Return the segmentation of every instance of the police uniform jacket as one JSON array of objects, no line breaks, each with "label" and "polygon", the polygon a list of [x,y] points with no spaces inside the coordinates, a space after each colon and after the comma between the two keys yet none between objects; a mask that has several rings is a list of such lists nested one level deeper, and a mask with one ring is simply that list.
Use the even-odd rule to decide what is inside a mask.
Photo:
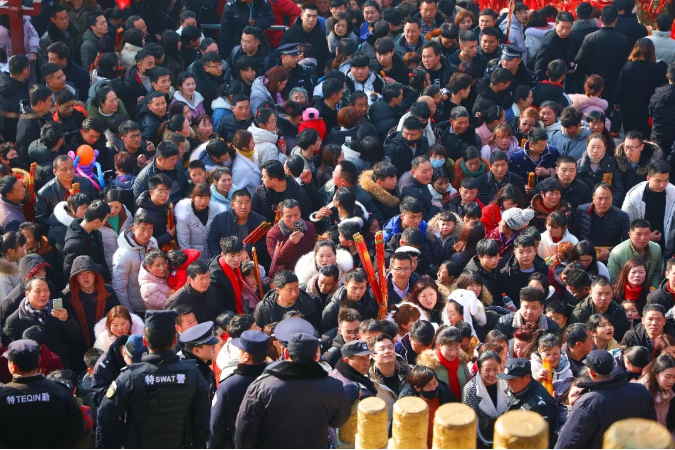
[{"label": "police uniform jacket", "polygon": [[261,376],[252,383],[247,390],[236,420],[235,443],[237,448],[277,448],[281,443],[288,448],[328,448],[328,427],[339,428],[348,420],[351,411],[350,402],[340,381],[329,377],[327,372],[316,362],[301,362],[281,361],[269,365]]},{"label": "police uniform jacket", "polygon": [[507,404],[506,411],[519,410],[533,411],[541,415],[548,424],[549,434],[549,445],[551,448],[556,441],[556,432],[558,420],[557,406],[554,400],[545,388],[537,381],[532,379],[528,387],[514,395],[510,390],[507,393]]},{"label": "police uniform jacket", "polygon": [[121,372],[117,379],[108,389],[98,408],[96,448],[142,448],[205,448],[209,433],[210,398],[207,384],[194,362],[182,360],[169,350],[143,356],[142,362],[133,364]]},{"label": "police uniform jacket", "polygon": [[20,377],[0,388],[0,422],[3,430],[0,434],[0,448],[73,448],[82,434],[84,422],[80,408],[72,394],[64,386],[46,379],[42,374]]}]

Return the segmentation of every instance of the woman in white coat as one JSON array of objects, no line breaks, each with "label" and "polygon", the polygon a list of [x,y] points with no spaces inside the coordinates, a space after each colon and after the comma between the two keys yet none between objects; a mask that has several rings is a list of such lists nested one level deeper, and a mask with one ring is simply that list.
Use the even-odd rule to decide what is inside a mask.
[{"label": "woman in white coat", "polygon": [[287,146],[278,146],[277,143],[279,138],[276,132],[277,123],[275,114],[273,110],[266,108],[261,108],[256,114],[253,122],[247,130],[252,134],[255,145],[252,161],[259,167],[266,162],[272,160],[278,160],[283,164],[287,158]]},{"label": "woman in white coat", "polygon": [[19,262],[25,254],[26,237],[18,231],[10,231],[0,237],[0,299],[6,298],[11,291],[19,284]]},{"label": "woman in white coat", "polygon": [[106,193],[103,200],[110,206],[111,212],[105,225],[100,229],[103,243],[105,260],[111,274],[113,269],[112,259],[115,252],[119,247],[118,242],[119,234],[124,231],[127,227],[133,223],[133,216],[122,202],[122,190],[118,188],[111,188]]},{"label": "woman in white coat", "polygon": [[306,283],[314,276],[318,273],[320,268],[330,264],[337,264],[340,271],[340,280],[344,283],[344,277],[347,272],[353,268],[353,259],[350,253],[343,249],[337,249],[335,243],[330,240],[323,240],[316,243],[314,250],[300,257],[295,267],[295,273],[300,284]]},{"label": "woman in white coat", "polygon": [[478,417],[478,438],[482,443],[479,448],[492,448],[494,427],[497,418],[506,411],[507,401],[506,391],[508,387],[506,381],[497,378],[502,366],[502,359],[496,352],[488,350],[482,353],[478,359],[478,373],[464,386],[462,398],[462,402],[472,408]]},{"label": "woman in white coat", "polygon": [[257,188],[261,183],[261,169],[254,161],[254,145],[253,136],[251,132],[243,130],[238,130],[234,136],[232,144],[236,151],[232,166],[232,182],[239,189],[247,189],[251,196],[253,196]]},{"label": "woman in white coat", "polygon": [[219,213],[224,210],[216,203],[211,203],[211,190],[207,184],[198,184],[193,190],[190,197],[182,200],[177,203],[175,212],[176,220],[176,235],[179,247],[182,249],[195,249],[201,252],[199,259],[208,262],[213,255],[208,255],[208,248],[206,244],[208,234],[214,218]]}]

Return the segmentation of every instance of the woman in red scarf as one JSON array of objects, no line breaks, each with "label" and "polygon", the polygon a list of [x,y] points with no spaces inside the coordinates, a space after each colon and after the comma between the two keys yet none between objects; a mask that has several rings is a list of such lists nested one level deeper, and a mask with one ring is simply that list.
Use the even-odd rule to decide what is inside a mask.
[{"label": "woman in red scarf", "polygon": [[649,280],[647,277],[647,270],[645,264],[641,258],[635,257],[629,260],[623,267],[619,276],[613,287],[614,299],[620,302],[628,300],[634,303],[640,315],[646,302],[647,297],[650,291]]}]

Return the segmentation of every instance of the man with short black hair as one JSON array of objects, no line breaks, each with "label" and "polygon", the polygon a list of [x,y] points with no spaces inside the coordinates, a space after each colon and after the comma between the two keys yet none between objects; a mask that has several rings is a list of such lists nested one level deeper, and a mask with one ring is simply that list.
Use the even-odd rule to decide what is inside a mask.
[{"label": "man with short black hair", "polygon": [[[479,40],[480,47],[478,53],[483,59],[485,64],[500,57],[502,51],[500,44],[502,42],[503,36],[498,27],[486,27],[481,29],[479,37],[480,41]],[[485,16],[480,16],[479,20]]]},{"label": "man with short black hair", "polygon": [[391,337],[381,333],[380,335],[370,339],[368,343],[373,353],[370,363],[368,374],[371,379],[387,387],[395,393],[399,395],[407,384],[407,377],[410,373],[411,369],[402,357],[396,353],[394,343]]},{"label": "man with short black hair", "polygon": [[11,176],[5,176],[0,179],[0,227],[5,227],[5,225],[11,221],[22,223],[27,222],[20,203],[24,201],[26,192],[22,182],[18,178]]},{"label": "man with short black hair", "polygon": [[135,180],[133,185],[134,197],[138,198],[141,194],[149,189],[149,180],[156,175],[161,173],[171,179],[170,193],[170,198],[173,203],[177,203],[183,196],[183,193],[187,192],[189,185],[182,162],[178,160],[179,150],[175,145],[169,142],[161,142],[157,147],[155,152],[156,154],[152,161],[143,168]]},{"label": "man with short black hair", "polygon": [[[290,43],[299,44],[310,44],[313,49],[313,56],[317,61],[317,67],[324,67],[329,57],[329,51],[325,32],[322,32],[318,17],[318,9],[315,4],[304,3],[301,8],[301,14],[292,25],[290,28],[285,31],[280,43],[282,45]],[[307,58],[311,55],[305,55]]]},{"label": "man with short black hair", "polygon": [[488,290],[493,299],[501,297],[502,291],[497,279],[497,269],[500,257],[499,253],[500,247],[498,243],[493,239],[481,239],[476,246],[476,256],[473,257],[466,266],[465,270],[474,272],[480,276],[482,282],[483,288]]},{"label": "man with short black hair", "polygon": [[423,320],[418,320],[413,323],[408,334],[407,334],[394,345],[396,354],[401,356],[407,364],[412,366],[416,365],[418,355],[424,351],[433,347],[435,334],[435,329],[429,321]]},{"label": "man with short black hair", "polygon": [[188,26],[183,28],[180,37],[181,49],[180,47],[179,55],[183,61],[185,66],[186,67],[190,66],[200,55],[198,51],[198,48],[201,41],[201,32],[199,28],[195,26]]},{"label": "man with short black hair", "polygon": [[91,84],[88,71],[73,63],[71,59],[72,55],[67,45],[62,42],[56,42],[47,47],[48,62],[57,64],[62,70],[67,80],[75,85],[79,98],[82,102],[87,101],[90,84]]},{"label": "man with short black hair", "polygon": [[57,204],[69,198],[71,194],[71,190],[74,183],[79,183],[81,193],[87,195],[90,199],[94,199],[98,197],[98,193],[89,179],[85,177],[75,176],[75,170],[72,158],[66,155],[59,155],[54,160],[52,164],[52,169],[55,176],[52,180],[45,184],[36,194],[35,215],[35,219],[36,223],[45,224],[54,210]]},{"label": "man with short black hair", "polygon": [[[656,415],[652,396],[642,383],[630,383],[624,372],[613,377],[615,361],[611,353],[603,350],[594,350],[586,356],[586,364],[591,382],[580,383],[579,387],[585,390],[583,395],[579,396],[560,431],[558,440],[555,447],[560,449],[581,448],[601,448],[603,437],[609,427],[619,421],[634,418],[645,419],[656,421]],[[589,417],[588,411],[594,411],[593,415]]]},{"label": "man with short black hair", "polygon": [[35,182],[36,189],[40,189],[48,182],[54,178],[53,165],[55,158],[60,155],[66,155],[67,151],[64,146],[63,129],[60,122],[49,122],[40,130],[40,138],[32,142],[29,148],[28,154],[32,162],[37,163]]},{"label": "man with short black hair", "polygon": [[[270,274],[274,274],[279,269],[293,270],[300,257],[312,250],[316,241],[316,229],[311,221],[302,220],[300,205],[298,201],[292,198],[288,198],[279,204],[280,221],[267,232],[266,241],[268,253],[276,262],[275,266],[270,267]],[[279,243],[281,247],[277,250]],[[295,183],[293,180],[288,183]]]},{"label": "man with short black hair", "polygon": [[662,253],[661,248],[657,243],[653,242],[654,233],[649,221],[642,219],[635,219],[630,223],[629,239],[624,241],[612,249],[609,258],[607,266],[610,275],[610,279],[614,281],[618,279],[623,267],[631,258],[638,257],[645,263],[650,286],[654,288],[658,287],[661,281],[662,265],[661,257]]},{"label": "man with short black hair", "polygon": [[0,110],[7,112],[0,117],[0,136],[7,142],[15,142],[17,139],[17,129],[18,119],[22,102],[29,99],[28,82],[31,72],[31,64],[29,58],[23,55],[13,55],[8,62],[9,73],[5,72],[0,72]]},{"label": "man with short black hair", "polygon": [[75,23],[70,22],[67,10],[62,5],[58,4],[50,8],[49,16],[50,16],[46,31],[40,38],[37,63],[40,68],[46,63],[48,58],[47,49],[52,43],[59,42],[66,44],[72,55],[76,57],[76,62],[80,62],[79,57],[80,53],[78,47],[80,41],[80,37],[84,30],[79,30]]},{"label": "man with short black hair", "polygon": [[[536,253],[535,241],[533,237],[520,234],[514,241],[514,249],[513,254],[499,264],[497,279],[500,286],[504,294],[510,298],[516,308],[520,306],[524,288],[529,285],[529,279],[533,272],[539,272],[546,276],[548,273],[548,266],[544,260]],[[500,304],[504,301],[497,298],[496,304]],[[535,295],[533,291],[527,291],[528,295]],[[541,299],[543,313],[543,298]]]},{"label": "man with short black hair", "polygon": [[[561,189],[562,199],[570,204],[574,208],[578,208],[579,205],[592,202],[592,193],[588,186],[582,181],[577,178],[577,161],[569,155],[558,156],[555,162],[555,177],[560,185]],[[536,194],[541,192],[541,183],[549,178],[548,177],[540,181],[535,185],[534,192]],[[533,144],[537,143],[530,140],[529,149],[529,153],[533,153]]]},{"label": "man with short black hair", "polygon": [[[559,327],[555,321],[544,314],[544,302],[546,298],[546,294],[540,289],[527,285],[519,290],[519,297],[511,297],[518,310],[509,314],[500,317],[499,320],[495,326],[495,330],[503,332],[510,339],[517,330],[527,323],[537,324],[539,328],[547,332],[556,333]],[[516,252],[523,247],[524,246],[516,246]]]},{"label": "man with short black hair", "polygon": [[457,71],[457,68],[453,60],[449,62],[442,54],[442,48],[441,44],[435,41],[431,41],[424,44],[422,48],[422,65],[429,75],[430,84],[443,88],[447,85],[453,73]]},{"label": "man with short black hair", "polygon": [[[616,340],[620,342],[623,338],[625,334],[631,327],[623,308],[617,301],[613,300],[613,295],[612,288],[608,279],[601,275],[593,279],[591,285],[591,291],[590,295],[576,306],[569,319],[569,324],[580,323],[586,323],[589,317],[594,314],[606,314],[609,318],[614,327],[615,331],[614,335]],[[580,362],[582,358],[576,360]]]},{"label": "man with short black hair", "polygon": [[64,279],[69,280],[71,276],[71,267],[76,257],[83,255],[87,255],[91,257],[96,264],[104,281],[111,284],[112,278],[105,257],[100,229],[105,225],[111,211],[107,203],[99,200],[94,200],[87,208],[83,219],[77,219],[72,222],[66,234],[63,252],[64,256],[64,268],[63,266]]},{"label": "man with short black hair", "polygon": [[488,205],[495,197],[499,190],[508,184],[512,185],[520,191],[524,197],[525,191],[524,181],[521,176],[509,170],[507,153],[500,151],[495,151],[490,154],[489,160],[490,166],[489,170],[477,178],[478,187],[478,197],[484,205]]},{"label": "man with short black hair", "polygon": [[370,59],[370,69],[375,73],[380,74],[387,85],[390,85],[395,82],[407,84],[409,80],[409,71],[405,66],[401,57],[395,53],[395,44],[392,37],[381,37],[375,41],[374,47],[376,57]]},{"label": "man with short black hair", "polygon": [[[296,200],[302,218],[307,220],[311,212],[311,201],[305,189],[301,186],[290,176],[285,174],[283,165],[278,160],[270,160],[263,164],[261,168],[262,176],[262,184],[257,189],[252,200],[252,210],[263,216],[268,221],[274,222],[277,211],[278,205],[285,200],[291,199]],[[290,222],[290,230],[293,230],[293,224]]]},{"label": "man with short black hair", "polygon": [[180,305],[187,305],[191,307],[199,323],[210,321],[215,321],[218,316],[226,309],[223,301],[218,295],[215,289],[211,284],[211,277],[208,264],[203,261],[197,260],[188,266],[187,271],[187,283],[171,295],[168,299],[164,308],[165,310],[172,309]]},{"label": "man with short black hair", "polygon": [[638,19],[637,15],[634,11],[636,4],[635,0],[614,0],[613,4],[617,9],[619,14],[614,27],[614,30],[626,36],[628,39],[626,45],[631,52],[635,44],[640,38],[644,38],[648,36],[648,30]]},{"label": "man with short black hair", "polygon": [[[485,59],[478,54],[479,44],[477,34],[471,31],[467,31],[459,34],[459,42],[460,48],[456,51],[448,58],[450,62],[456,66],[459,66],[462,62],[467,63],[472,62],[478,65],[482,73],[487,63]],[[442,88],[445,84],[441,86]]]},{"label": "man with short black hair", "polygon": [[275,19],[271,4],[268,2],[260,0],[237,0],[227,4],[223,10],[218,45],[221,55],[227,56],[237,44],[244,30],[248,26],[252,26],[262,30],[268,29],[275,23]]},{"label": "man with short black hair", "polygon": [[376,74],[369,69],[370,59],[366,54],[358,52],[351,56],[349,60],[350,66],[350,70],[347,74],[345,86],[352,92],[358,91],[367,92],[374,92],[381,94],[384,84],[380,76]]},{"label": "man with short black hair", "polygon": [[513,79],[512,73],[508,70],[504,68],[498,68],[488,76],[479,80],[476,85],[478,95],[473,107],[473,112],[484,112],[492,106],[497,106],[504,107],[505,103],[508,103],[507,98],[508,98],[507,91]]},{"label": "man with short black hair", "polygon": [[300,312],[305,320],[312,324],[316,330],[327,331],[321,329],[321,306],[317,298],[311,296],[299,288],[297,276],[292,272],[285,270],[280,270],[273,275],[273,279],[275,288],[257,305],[254,314],[255,320],[257,325],[262,328],[271,323],[281,321],[285,313],[289,311],[296,310]]},{"label": "man with short black hair", "polygon": [[319,112],[320,116],[323,120],[327,130],[331,130],[338,127],[337,114],[337,106],[340,105],[343,95],[344,83],[336,79],[330,78],[325,80],[321,84],[322,98],[316,99],[316,108]]},{"label": "man with short black hair", "polygon": [[227,57],[229,66],[233,67],[238,59],[245,55],[252,58],[256,61],[256,76],[263,76],[269,69],[275,65],[274,58],[267,43],[261,40],[261,36],[262,32],[260,28],[251,26],[246,26],[242,32],[240,44],[234,47]]},{"label": "man with short black hair", "polygon": [[654,343],[656,339],[665,334],[671,336],[675,336],[675,325],[666,320],[666,310],[661,304],[646,304],[641,314],[641,322],[635,326],[624,335],[621,345],[626,347],[641,346],[645,347],[652,351],[654,350]]},{"label": "man with short black hair", "polygon": [[87,14],[86,21],[88,28],[82,35],[81,46],[79,50],[81,57],[82,65],[85,70],[88,70],[96,58],[97,52],[97,44],[108,32],[108,22],[102,11],[93,11]]},{"label": "man with short black hair", "polygon": [[51,111],[53,103],[52,91],[46,86],[38,85],[31,88],[29,96],[30,98],[30,105],[26,105],[24,101],[20,103],[20,115],[17,123],[16,132],[16,142],[20,157],[22,168],[29,170],[30,162],[28,155],[28,149],[31,143],[36,139],[45,123],[52,120]]},{"label": "man with short black hair", "polygon": [[665,270],[665,277],[657,289],[649,293],[647,300],[647,304],[660,304],[666,312],[675,306],[675,258],[671,257],[666,261]]},{"label": "man with short black hair", "polygon": [[416,156],[425,155],[428,147],[427,137],[423,136],[424,126],[418,117],[410,116],[404,121],[402,130],[398,132],[390,139],[385,147],[385,152],[394,166],[397,168],[397,176],[400,178],[403,174],[411,169],[411,161]]},{"label": "man with short black hair", "polygon": [[401,198],[408,197],[408,196],[417,198],[422,201],[425,211],[424,217],[428,222],[441,210],[433,204],[433,198],[430,193],[428,187],[431,183],[434,174],[434,170],[426,156],[417,156],[411,162],[411,167],[410,176],[406,182],[402,182],[398,186]]},{"label": "man with short black hair", "polygon": [[337,319],[338,323],[337,334],[333,341],[331,347],[322,355],[329,365],[334,368],[336,363],[342,358],[342,354],[341,349],[344,344],[359,339],[359,329],[362,318],[360,314],[357,310],[349,308],[342,308],[339,312]]},{"label": "man with short black hair", "polygon": [[560,12],[556,17],[555,21],[554,32],[547,33],[542,40],[541,45],[536,55],[536,60],[534,64],[534,71],[538,78],[543,81],[547,79],[547,69],[550,62],[556,60],[562,60],[567,69],[574,69],[574,59],[578,48],[570,37],[573,28],[574,18],[570,12]]},{"label": "man with short black hair", "polygon": [[628,238],[630,223],[628,215],[623,211],[612,205],[612,195],[611,186],[601,181],[596,187],[593,194],[592,203],[586,203],[579,206],[575,211],[573,228],[577,237],[581,240],[590,240],[597,247],[607,247],[598,254],[598,260],[605,261],[609,258],[609,248],[615,247]]},{"label": "man with short black hair", "polygon": [[564,82],[568,67],[562,59],[557,59],[550,62],[547,67],[546,74],[548,78],[539,83],[532,88],[532,93],[533,99],[532,106],[539,108],[544,101],[552,101],[558,104],[562,108],[572,105],[572,101],[564,92]]},{"label": "man with short black hair", "polygon": [[327,331],[339,326],[340,305],[346,301],[356,302],[358,311],[361,317],[360,320],[377,319],[379,311],[379,305],[368,288],[368,279],[364,269],[360,268],[354,268],[346,274],[344,286],[340,287],[333,296],[330,302],[323,310],[322,315],[322,330]]},{"label": "man with short black hair", "polygon": [[382,91],[382,98],[375,101],[369,108],[368,113],[371,122],[375,127],[378,133],[378,137],[382,143],[384,142],[389,131],[398,124],[400,114],[397,110],[401,104],[403,99],[403,85],[395,81],[385,85]]},{"label": "man with short black hair", "polygon": [[403,33],[395,39],[395,51],[398,56],[402,58],[406,53],[413,52],[417,53],[421,55],[422,48],[426,41],[421,29],[420,22],[412,17],[406,17],[404,20]]},{"label": "man with short black hair", "polygon": [[152,91],[152,87],[148,75],[148,71],[152,70],[156,65],[155,57],[146,49],[138,50],[138,52],[135,57],[136,65],[125,71],[124,78],[130,85],[130,96],[132,99],[136,99],[136,103],[140,103],[147,94]]},{"label": "man with short black hair", "polygon": [[671,37],[671,30],[673,21],[673,17],[668,13],[662,13],[657,16],[651,35],[646,37],[654,43],[656,60],[661,61],[668,65],[675,62],[675,41]]}]

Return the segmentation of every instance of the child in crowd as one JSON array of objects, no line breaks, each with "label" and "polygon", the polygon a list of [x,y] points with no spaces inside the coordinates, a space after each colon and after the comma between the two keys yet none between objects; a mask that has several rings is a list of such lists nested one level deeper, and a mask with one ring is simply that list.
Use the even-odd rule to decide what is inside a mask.
[{"label": "child in crowd", "polygon": [[159,249],[155,249],[146,254],[138,275],[139,279],[141,296],[148,310],[159,310],[163,309],[172,291],[168,284],[167,279],[169,264],[166,254]]},{"label": "child in crowd", "polygon": [[588,319],[587,324],[592,334],[594,344],[596,349],[609,351],[617,348],[620,346],[614,337],[614,327],[610,317],[605,314],[593,314]]},{"label": "child in crowd", "polygon": [[136,158],[131,156],[131,154],[125,151],[120,151],[114,157],[114,163],[116,176],[110,182],[110,184],[124,190],[131,191],[134,183],[136,179],[136,175],[133,174],[136,163]]},{"label": "child in crowd", "polygon": [[635,321],[640,321],[640,316],[635,303],[629,300],[624,300],[621,304],[625,311],[628,319],[631,324]]},{"label": "child in crowd", "polygon": [[206,184],[208,176],[204,163],[200,160],[194,160],[189,162],[188,166],[188,170],[190,181],[192,187],[196,186],[199,184]]},{"label": "child in crowd", "polygon": [[432,182],[427,186],[432,196],[432,204],[442,210],[444,210],[451,197],[458,192],[450,185],[450,174],[445,167],[434,168],[433,173]]},{"label": "child in crowd", "polygon": [[569,242],[576,246],[578,239],[568,231],[568,219],[566,214],[560,211],[554,211],[546,217],[546,230],[541,236],[541,241],[538,248],[538,254],[547,261],[552,257],[556,255],[558,246],[561,242]]},{"label": "child in crowd", "polygon": [[[242,296],[244,311],[245,314],[253,314],[257,305],[260,301],[257,279],[254,273],[255,267],[254,263],[249,261],[250,262],[242,262],[241,267],[242,276],[244,281],[242,284]],[[261,278],[262,280],[262,273]]]},{"label": "child in crowd", "polygon": [[175,250],[171,251],[166,255],[169,263],[168,285],[171,289],[171,294],[185,285],[187,281],[187,267],[199,258],[202,252],[192,249],[186,249],[182,250]]},{"label": "child in crowd", "polygon": [[468,203],[475,202],[483,209],[484,206],[477,197],[479,185],[477,179],[474,177],[466,177],[461,182],[459,192],[453,196],[447,204],[445,208],[461,216],[464,208]]},{"label": "child in crowd", "polygon": [[561,301],[553,301],[547,305],[545,309],[545,313],[547,317],[553,320],[557,323],[559,327],[560,333],[564,341],[564,332],[567,327],[568,318],[567,313],[567,308],[565,304]]},{"label": "child in crowd", "polygon": [[463,227],[463,225],[456,214],[450,211],[445,211],[433,217],[429,224],[430,228],[441,243],[443,247],[442,252],[443,254],[448,256],[455,252],[453,248]]}]

